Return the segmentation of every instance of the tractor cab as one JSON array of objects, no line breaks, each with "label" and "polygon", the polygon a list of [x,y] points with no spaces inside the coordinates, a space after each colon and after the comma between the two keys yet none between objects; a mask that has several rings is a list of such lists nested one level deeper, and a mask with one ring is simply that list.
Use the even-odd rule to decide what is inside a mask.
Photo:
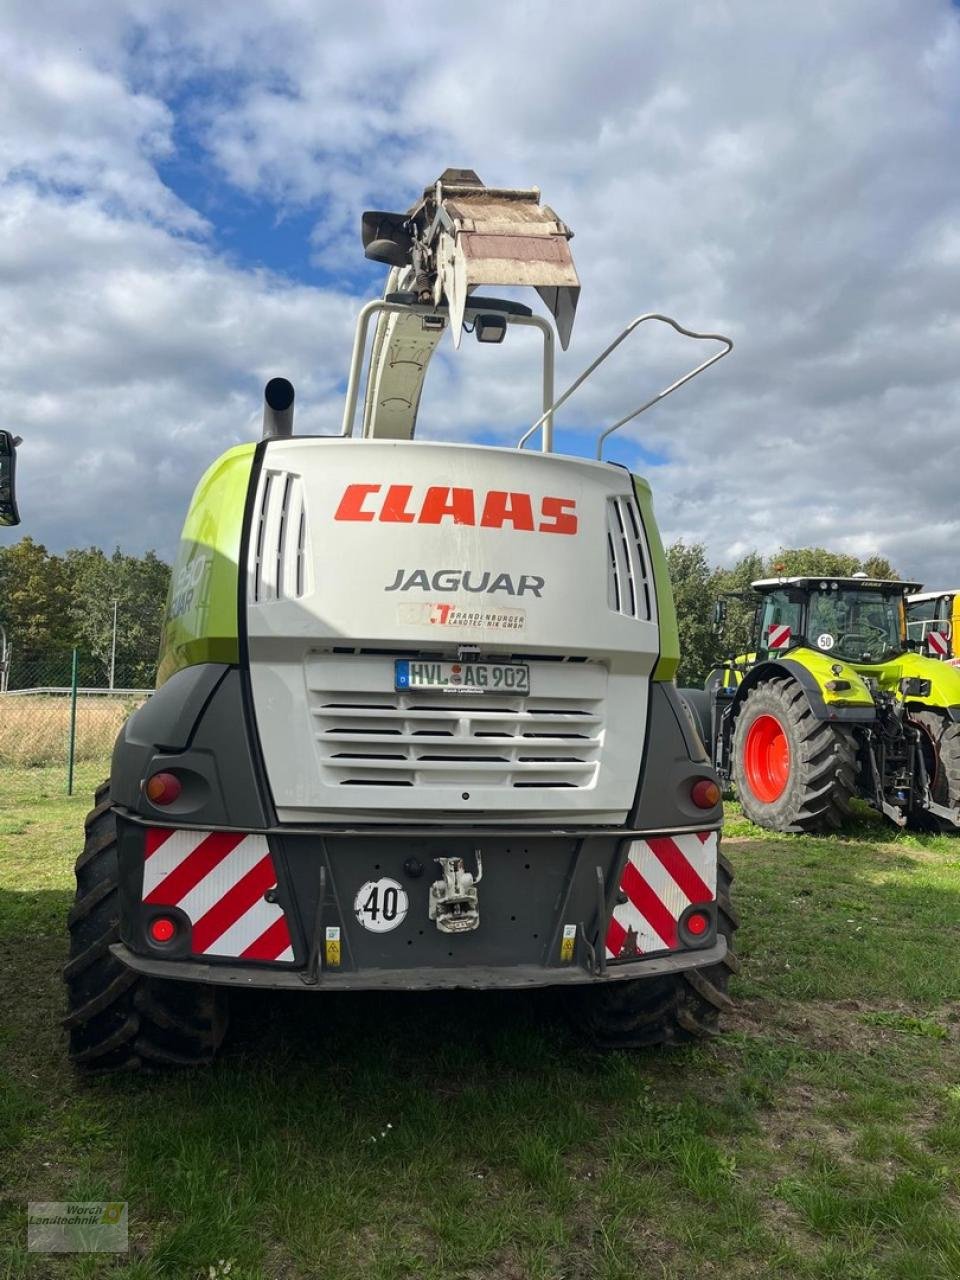
[{"label": "tractor cab", "polygon": [[807,647],[855,665],[876,665],[890,661],[907,650],[905,596],[919,589],[916,584],[858,576],[848,577],[797,577],[757,580],[751,587],[761,595],[755,616],[754,647],[759,659],[775,659],[796,648]]}]

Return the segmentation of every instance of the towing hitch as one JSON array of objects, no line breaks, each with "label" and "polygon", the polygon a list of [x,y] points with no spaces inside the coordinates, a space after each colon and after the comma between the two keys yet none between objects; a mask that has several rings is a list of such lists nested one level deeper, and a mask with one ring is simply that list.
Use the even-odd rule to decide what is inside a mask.
[{"label": "towing hitch", "polygon": [[474,930],[479,926],[478,885],[482,877],[482,862],[480,850],[475,849],[476,874],[469,873],[464,868],[463,858],[457,857],[440,857],[435,859],[441,869],[441,879],[431,883],[429,897],[429,919],[434,920],[439,931],[446,933],[460,933]]}]

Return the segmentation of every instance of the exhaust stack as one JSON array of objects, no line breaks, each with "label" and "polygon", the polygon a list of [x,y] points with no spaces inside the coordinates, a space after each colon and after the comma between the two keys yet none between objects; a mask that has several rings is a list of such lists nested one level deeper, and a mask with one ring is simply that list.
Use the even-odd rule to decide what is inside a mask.
[{"label": "exhaust stack", "polygon": [[293,385],[285,378],[277,377],[272,379],[265,385],[262,433],[262,439],[290,438],[293,433],[293,418],[295,391]]}]

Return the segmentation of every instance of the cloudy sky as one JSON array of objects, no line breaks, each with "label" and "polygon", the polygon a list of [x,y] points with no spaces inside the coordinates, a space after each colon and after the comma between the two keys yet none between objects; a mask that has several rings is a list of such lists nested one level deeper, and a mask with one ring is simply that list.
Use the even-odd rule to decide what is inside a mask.
[{"label": "cloudy sky", "polygon": [[[634,424],[618,456],[650,476],[665,537],[705,542],[714,561],[806,543],[889,556],[901,571],[939,587],[960,579],[960,8],[946,0],[691,0],[691,4],[522,0],[447,7],[281,0],[181,3],[152,0],[0,0],[0,424],[21,434],[21,529],[0,531],[0,544],[28,532],[54,549],[91,543],[172,554],[189,491],[207,462],[226,446],[257,437],[262,383],[279,372],[296,383],[300,430],[336,429],[356,307],[381,289],[384,268],[364,260],[357,230],[363,208],[405,208],[447,165],[473,167],[490,185],[536,185],[572,229],[584,297],[561,378],[573,377],[631,316],[665,310],[688,326],[730,333],[735,354]],[[432,370],[421,421],[427,435],[510,443],[536,414],[535,348],[520,333],[509,348],[449,352]],[[699,349],[641,332],[562,418],[570,451],[589,452],[593,433],[699,359]]]}]

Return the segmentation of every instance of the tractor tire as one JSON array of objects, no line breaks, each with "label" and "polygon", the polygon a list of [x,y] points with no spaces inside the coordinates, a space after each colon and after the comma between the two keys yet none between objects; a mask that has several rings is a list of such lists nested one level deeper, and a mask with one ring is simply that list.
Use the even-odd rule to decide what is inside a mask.
[{"label": "tractor tire", "polygon": [[738,972],[739,966],[733,947],[733,940],[739,921],[731,901],[732,867],[722,853],[718,859],[718,930],[727,940],[728,952],[720,963],[701,969],[684,971],[667,977],[648,979],[626,979],[582,989],[581,1024],[596,1047],[603,1050],[634,1049],[663,1045],[681,1045],[718,1035],[720,1014],[731,1007],[732,1002],[727,992],[731,973]]},{"label": "tractor tire", "polygon": [[736,718],[733,734],[731,772],[744,814],[755,824],[778,832],[816,834],[838,829],[850,813],[850,801],[856,791],[857,751],[855,739],[849,729],[815,718],[804,690],[791,676],[774,678],[748,691]]},{"label": "tractor tire", "polygon": [[109,782],[96,791],[95,806],[86,819],[85,847],[76,864],[76,899],[68,917],[71,950],[63,974],[67,989],[68,1013],[62,1025],[69,1031],[70,1059],[83,1071],[103,1071],[153,1066],[197,1066],[210,1062],[226,1031],[225,993],[218,988],[144,978],[120,963],[108,948],[119,939],[118,859],[116,821],[109,801]]},{"label": "tractor tire", "polygon": [[[910,710],[909,722],[922,731],[921,742],[933,799],[939,804],[953,808],[960,808],[960,724],[952,721],[938,710]],[[948,820],[924,810],[913,810],[908,818],[908,826],[914,829],[937,832],[956,832],[959,828]]]}]

